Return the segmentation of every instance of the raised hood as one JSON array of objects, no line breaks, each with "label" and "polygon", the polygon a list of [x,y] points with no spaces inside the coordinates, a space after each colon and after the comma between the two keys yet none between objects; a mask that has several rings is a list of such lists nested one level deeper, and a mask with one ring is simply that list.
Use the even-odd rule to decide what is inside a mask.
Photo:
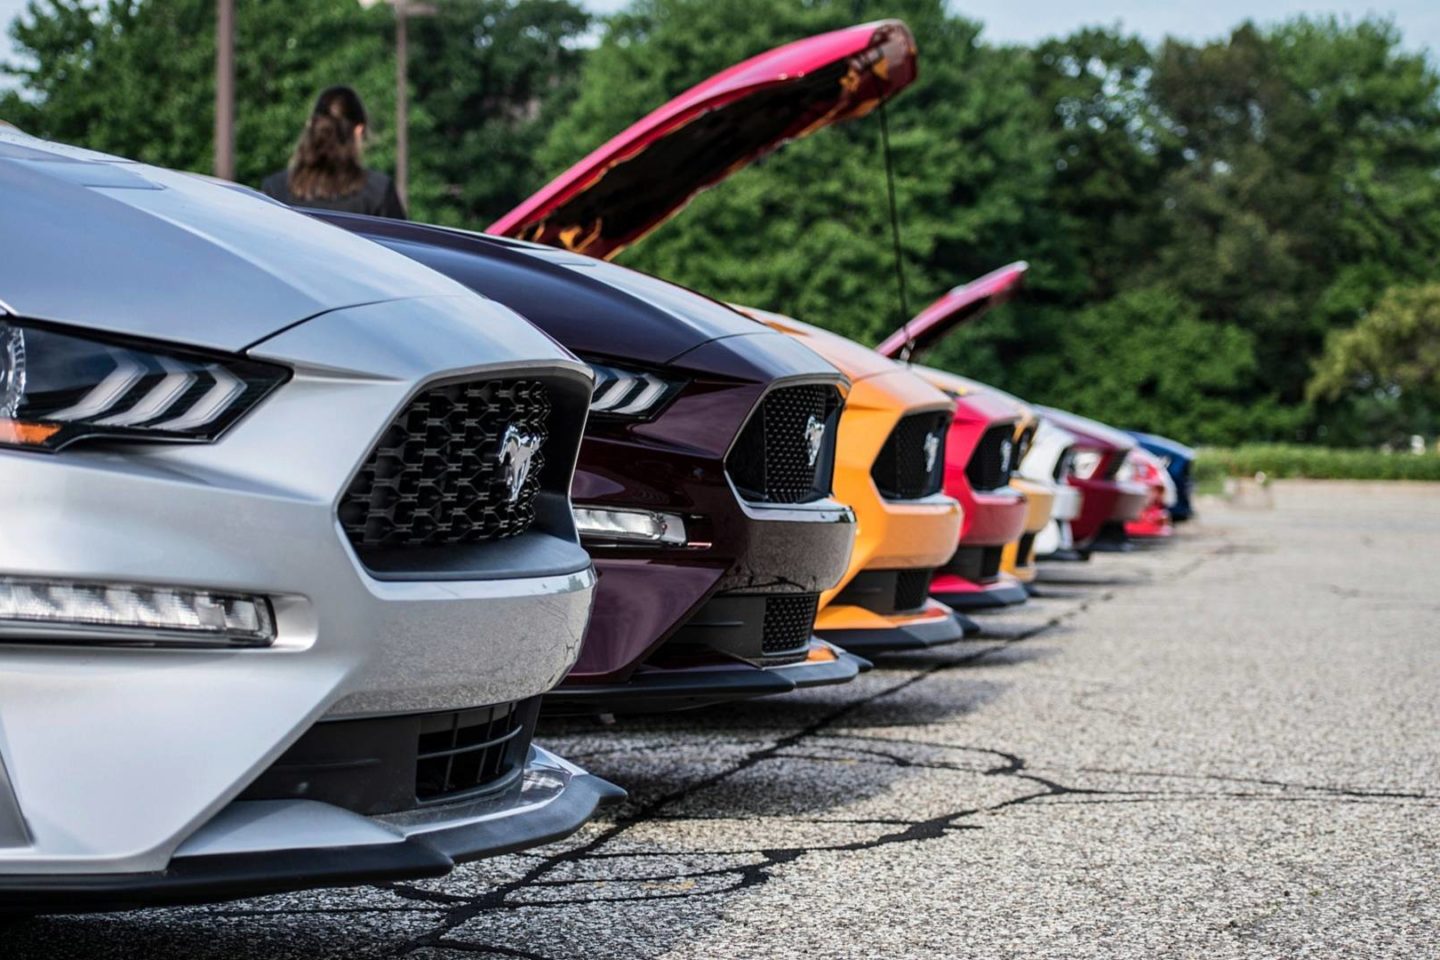
[{"label": "raised hood", "polygon": [[900,20],[884,20],[843,29],[785,45],[731,67],[661,106],[588,155],[490,227],[487,232],[529,240],[607,259],[659,226],[698,194],[789,140],[798,139],[828,125],[863,116],[914,80],[916,73],[916,47],[909,29]]},{"label": "raised hood", "polygon": [[307,317],[350,305],[424,296],[472,296],[466,289],[396,254],[318,222],[235,185],[122,160],[0,129],[0,312],[119,333],[235,352]]},{"label": "raised hood", "polygon": [[893,333],[875,349],[883,355],[900,359],[918,360],[922,354],[932,348],[957,327],[978,317],[993,307],[1005,302],[1018,290],[1028,269],[1027,262],[1017,261],[970,282],[953,288],[919,313],[903,327]]}]

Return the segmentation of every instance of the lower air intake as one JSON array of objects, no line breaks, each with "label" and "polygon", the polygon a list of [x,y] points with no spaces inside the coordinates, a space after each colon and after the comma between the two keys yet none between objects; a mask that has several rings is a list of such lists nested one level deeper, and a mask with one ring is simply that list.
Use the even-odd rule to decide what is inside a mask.
[{"label": "lower air intake", "polygon": [[414,795],[421,802],[442,800],[480,789],[504,777],[525,758],[511,747],[525,734],[525,718],[514,702],[482,708],[428,715],[422,719],[418,741]]},{"label": "lower air intake", "polygon": [[906,612],[920,609],[924,606],[928,598],[933,571],[929,569],[899,570],[896,580],[894,607],[897,612]]},{"label": "lower air intake", "polygon": [[767,656],[784,655],[803,651],[808,648],[818,608],[818,596],[813,594],[773,595],[766,597],[761,652]]}]

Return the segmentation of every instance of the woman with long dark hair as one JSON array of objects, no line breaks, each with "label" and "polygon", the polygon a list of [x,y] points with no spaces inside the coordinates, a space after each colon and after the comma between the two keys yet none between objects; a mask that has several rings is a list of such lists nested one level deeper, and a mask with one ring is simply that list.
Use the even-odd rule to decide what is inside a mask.
[{"label": "woman with long dark hair", "polygon": [[336,210],[405,219],[406,215],[391,178],[383,173],[365,168],[362,157],[368,118],[362,101],[354,88],[338,84],[321,93],[295,147],[287,169],[272,174],[263,180],[262,189],[265,194],[288,205]]}]

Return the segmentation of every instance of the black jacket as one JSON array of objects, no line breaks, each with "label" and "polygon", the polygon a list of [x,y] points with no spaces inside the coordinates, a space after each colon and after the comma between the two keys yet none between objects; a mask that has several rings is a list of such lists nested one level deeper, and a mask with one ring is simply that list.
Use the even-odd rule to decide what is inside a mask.
[{"label": "black jacket", "polygon": [[282,170],[265,177],[260,188],[268,196],[287,205],[339,211],[403,219],[408,218],[391,178],[385,174],[374,170],[365,170],[365,182],[359,190],[339,197],[298,200],[290,192],[288,171]]}]

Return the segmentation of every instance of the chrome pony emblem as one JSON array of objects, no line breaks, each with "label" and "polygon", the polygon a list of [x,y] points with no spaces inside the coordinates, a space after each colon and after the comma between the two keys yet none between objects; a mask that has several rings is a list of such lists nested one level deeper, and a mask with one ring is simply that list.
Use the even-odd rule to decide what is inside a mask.
[{"label": "chrome pony emblem", "polygon": [[926,474],[933,472],[935,468],[940,445],[940,439],[937,433],[927,433],[923,446],[925,456]]},{"label": "chrome pony emblem", "polygon": [[518,500],[525,486],[543,439],[511,423],[506,429],[502,437],[500,451],[500,461],[507,490],[507,501],[513,504]]},{"label": "chrome pony emblem", "polygon": [[819,457],[822,447],[825,430],[825,424],[812,413],[807,420],[804,434],[807,445],[808,465],[814,468]]},{"label": "chrome pony emblem", "polygon": [[1011,470],[1011,458],[1013,450],[1013,441],[1007,438],[1002,441],[1000,448],[1000,468],[1002,472]]}]

